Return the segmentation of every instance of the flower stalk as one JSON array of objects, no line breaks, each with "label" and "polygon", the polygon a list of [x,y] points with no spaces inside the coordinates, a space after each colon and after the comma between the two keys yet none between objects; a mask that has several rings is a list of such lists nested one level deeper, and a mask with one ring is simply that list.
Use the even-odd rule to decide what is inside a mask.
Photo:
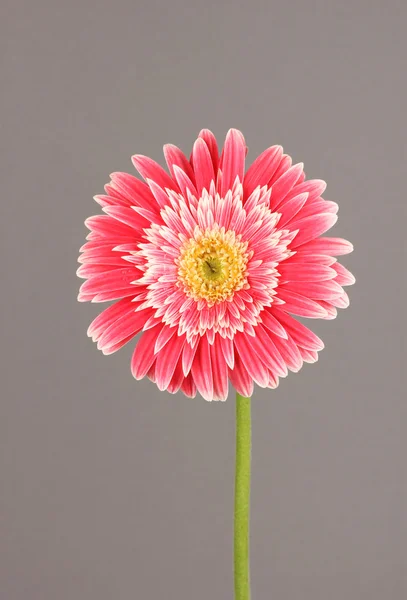
[{"label": "flower stalk", "polygon": [[251,444],[251,398],[246,398],[237,393],[236,398],[236,454],[235,477],[234,536],[234,572],[235,600],[250,600],[249,550],[250,491]]}]

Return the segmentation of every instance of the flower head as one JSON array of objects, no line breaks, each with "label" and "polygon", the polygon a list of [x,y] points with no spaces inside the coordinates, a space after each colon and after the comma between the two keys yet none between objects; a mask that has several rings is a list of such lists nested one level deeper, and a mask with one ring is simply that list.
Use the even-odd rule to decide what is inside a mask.
[{"label": "flower head", "polygon": [[91,230],[81,250],[79,276],[86,279],[80,290],[78,300],[96,302],[115,301],[91,323],[88,333],[105,355],[113,353],[142,331],[132,357],[131,368],[135,378],[149,377],[161,389],[174,393],[180,389],[192,398],[198,391],[206,400],[226,400],[229,380],[241,395],[251,397],[254,382],[263,387],[275,388],[288,371],[298,371],[304,362],[315,362],[324,343],[292,315],[313,318],[334,319],[338,308],[346,308],[350,302],[342,286],[354,283],[354,277],[334,257],[352,252],[352,244],[340,238],[319,237],[336,224],[338,205],[321,197],[327,185],[321,180],[305,180],[302,163],[294,165],[280,146],[273,146],[264,151],[245,172],[246,145],[242,133],[232,129],[228,134],[220,157],[216,140],[210,131],[202,130],[194,145],[190,160],[175,146],[164,145],[164,153],[170,174],[150,158],[136,154],[132,160],[145,182],[129,174],[113,173],[103,195],[94,197],[105,214],[88,218],[85,224]]}]

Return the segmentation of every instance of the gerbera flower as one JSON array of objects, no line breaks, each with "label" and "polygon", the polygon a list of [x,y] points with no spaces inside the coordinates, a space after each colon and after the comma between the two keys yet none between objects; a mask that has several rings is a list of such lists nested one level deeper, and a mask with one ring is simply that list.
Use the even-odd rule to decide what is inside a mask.
[{"label": "gerbera flower", "polygon": [[302,163],[293,165],[281,146],[273,146],[264,151],[245,172],[246,145],[242,133],[233,129],[228,132],[220,157],[215,136],[208,130],[201,130],[189,160],[176,146],[166,145],[163,150],[170,174],[151,159],[141,155],[132,156],[133,164],[146,182],[126,173],[113,173],[104,194],[95,197],[105,214],[90,217],[85,223],[91,232],[81,250],[79,276],[85,278],[78,297],[80,301],[104,302],[115,301],[92,322],[87,332],[104,354],[112,354],[142,331],[132,356],[131,367],[135,379],[149,377],[161,389],[174,393],[181,389],[187,396],[194,397],[197,391],[207,400],[226,400],[229,379],[240,396],[251,397],[254,383],[274,389],[289,370],[297,372],[304,362],[315,362],[324,344],[315,334],[292,316],[332,319],[350,303],[343,286],[354,283],[354,276],[334,258],[352,251],[352,245],[342,238],[320,237],[336,223],[338,204],[321,198],[327,184],[320,180],[306,180]]}]

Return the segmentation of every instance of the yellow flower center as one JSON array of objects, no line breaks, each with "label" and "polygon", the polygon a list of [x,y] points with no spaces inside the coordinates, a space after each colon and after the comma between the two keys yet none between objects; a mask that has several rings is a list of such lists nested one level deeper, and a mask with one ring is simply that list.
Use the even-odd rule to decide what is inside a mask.
[{"label": "yellow flower center", "polygon": [[178,280],[187,295],[197,300],[205,299],[209,306],[231,298],[235,292],[248,286],[246,275],[246,268],[250,255],[247,251],[247,243],[241,242],[241,236],[236,236],[234,232],[215,227],[204,232],[197,228],[194,233],[194,237],[185,242],[181,249],[180,255],[177,261],[178,269]]}]

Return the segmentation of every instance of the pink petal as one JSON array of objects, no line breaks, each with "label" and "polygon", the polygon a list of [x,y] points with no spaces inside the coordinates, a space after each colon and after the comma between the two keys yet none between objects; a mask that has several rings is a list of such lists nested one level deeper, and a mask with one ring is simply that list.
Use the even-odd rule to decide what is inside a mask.
[{"label": "pink petal", "polygon": [[191,374],[188,374],[188,375],[184,380],[181,385],[181,389],[186,396],[189,397],[194,398],[196,395],[197,389]]},{"label": "pink petal", "polygon": [[135,295],[137,290],[132,283],[138,277],[137,270],[133,267],[128,268],[118,269],[106,274],[100,274],[95,276],[83,283],[80,289],[80,292],[88,294],[95,294],[107,291],[121,290],[132,286]]},{"label": "pink petal", "polygon": [[103,355],[110,355],[114,353],[120,349],[127,344],[130,340],[134,338],[134,337],[133,333],[127,337],[122,340],[121,340],[116,344],[114,344],[108,347],[103,348],[102,351]]},{"label": "pink petal", "polygon": [[339,263],[335,263],[332,268],[336,271],[337,275],[335,281],[339,284],[343,286],[353,285],[356,280],[352,273],[341,264]]},{"label": "pink petal", "polygon": [[96,215],[85,220],[85,226],[93,232],[100,234],[102,237],[111,238],[117,237],[118,238],[134,237],[134,229],[126,225],[107,215]]},{"label": "pink petal", "polygon": [[288,332],[290,336],[296,344],[306,349],[313,350],[321,350],[325,347],[323,341],[304,325],[286,313],[284,309],[273,308],[274,315]]},{"label": "pink petal", "polygon": [[78,277],[86,279],[102,273],[106,273],[113,270],[117,269],[122,268],[126,261],[122,261],[120,264],[113,265],[101,264],[83,264],[77,269],[76,273]]},{"label": "pink petal", "polygon": [[304,193],[308,193],[308,200],[311,204],[318,198],[322,195],[326,188],[326,182],[322,180],[316,179],[314,180],[307,180],[301,183],[297,183],[287,195],[283,203],[290,201],[293,197]]},{"label": "pink petal", "polygon": [[198,199],[199,195],[194,184],[191,180],[186,174],[183,170],[176,166],[174,166],[174,174],[181,193],[186,200],[188,200],[188,191]]},{"label": "pink petal", "polygon": [[275,375],[283,377],[287,375],[287,370],[286,365],[271,338],[261,324],[258,324],[255,328],[255,336],[249,339],[246,337],[249,347],[251,347],[257,356],[269,370],[273,372]]},{"label": "pink petal", "polygon": [[336,277],[336,271],[330,267],[317,264],[295,263],[294,262],[288,263],[283,262],[278,267],[281,277],[280,284],[288,281],[301,282],[323,281],[333,279]]},{"label": "pink petal", "polygon": [[321,254],[311,254],[303,251],[304,246],[301,246],[299,250],[292,256],[287,259],[283,264],[304,264],[306,265],[311,264],[315,264],[327,266],[332,266],[336,262],[336,258],[327,255]]},{"label": "pink petal", "polygon": [[183,383],[185,378],[182,370],[181,359],[179,359],[175,369],[174,372],[173,376],[168,386],[167,385],[167,390],[168,392],[173,394],[177,392],[181,387],[182,383]]},{"label": "pink petal", "polygon": [[269,187],[274,185],[274,184],[292,165],[292,160],[290,156],[283,154],[283,155],[277,169],[271,177],[268,183]]},{"label": "pink petal", "polygon": [[193,343],[186,342],[183,349],[182,360],[182,366],[184,375],[187,376],[191,369],[193,361],[195,357],[196,351],[198,346],[199,338],[196,338],[196,341]]},{"label": "pink petal", "polygon": [[89,251],[85,252],[78,258],[78,262],[89,265],[119,266],[123,268],[128,267],[128,265],[124,259],[124,256],[118,253],[111,250],[111,245],[109,245],[109,250],[104,249],[99,251]]},{"label": "pink petal", "polygon": [[232,189],[237,176],[242,184],[243,180],[246,150],[245,140],[241,132],[235,129],[230,129],[226,137],[225,143],[222,155],[220,167],[222,171],[222,182],[220,194],[223,198],[225,196],[228,190]]},{"label": "pink petal", "polygon": [[132,205],[132,200],[128,199],[117,198],[109,195],[105,195],[99,194],[92,197],[101,207],[110,206],[123,206],[127,207]]},{"label": "pink petal", "polygon": [[116,172],[110,175],[112,182],[112,186],[120,191],[129,199],[131,204],[150,209],[152,204],[154,207],[154,198],[147,184],[141,181],[134,176],[126,173]]},{"label": "pink petal", "polygon": [[155,360],[156,356],[154,353],[155,342],[164,324],[160,324],[160,325],[148,330],[143,333],[136,346],[131,359],[131,370],[135,379],[139,380],[145,377]]},{"label": "pink petal", "polygon": [[160,208],[161,209],[170,204],[169,198],[167,194],[162,187],[153,180],[149,178],[145,178],[150,189]]},{"label": "pink petal", "polygon": [[233,341],[228,338],[225,338],[219,337],[219,342],[222,349],[222,352],[226,362],[229,368],[232,369],[234,368],[234,348]]},{"label": "pink petal", "polygon": [[[88,241],[80,247],[80,252],[99,251],[106,250],[107,252],[111,252],[113,248],[113,244],[109,241],[105,240],[100,240],[96,241]],[[132,248],[132,250],[137,250],[137,244],[135,243]]]},{"label": "pink petal", "polygon": [[297,346],[294,342],[291,337],[285,339],[275,336],[271,334],[273,341],[286,365],[292,372],[297,372],[301,369],[303,362],[300,352]]},{"label": "pink petal", "polygon": [[152,314],[152,309],[148,309],[144,311],[135,312],[136,305],[132,312],[123,315],[108,327],[100,337],[98,343],[98,348],[103,351],[115,345],[124,340],[128,340],[135,336],[142,329],[145,322]]},{"label": "pink petal", "polygon": [[217,335],[212,346],[210,346],[211,360],[213,375],[214,400],[218,400],[225,401],[228,395],[228,369],[222,350],[220,343],[220,336]]},{"label": "pink petal", "polygon": [[174,170],[174,166],[178,167],[185,172],[188,177],[194,182],[195,181],[194,174],[193,170],[188,160],[182,151],[174,145],[170,144],[166,144],[164,147],[164,154],[168,167],[173,179],[175,179]]},{"label": "pink petal", "polygon": [[268,329],[276,335],[283,338],[287,339],[287,333],[284,328],[278,320],[271,314],[270,309],[266,308],[261,314],[261,322],[264,326],[264,327]]},{"label": "pink petal", "polygon": [[338,299],[336,299],[331,301],[319,300],[317,301],[320,306],[326,311],[326,315],[323,318],[326,320],[332,320],[336,318],[337,316],[337,311],[334,305],[333,304]]},{"label": "pink petal", "polygon": [[132,162],[141,175],[145,180],[150,179],[152,180],[163,189],[167,188],[179,192],[178,188],[176,184],[173,180],[159,164],[150,158],[142,155],[134,155],[132,158]]},{"label": "pink petal", "polygon": [[130,208],[114,206],[104,207],[103,211],[110,216],[127,225],[133,229],[138,232],[142,232],[143,228],[148,228],[152,224],[146,219]]},{"label": "pink petal", "polygon": [[244,179],[244,198],[248,199],[257,186],[263,187],[268,184],[279,164],[280,163],[283,151],[282,147],[277,145],[269,148],[259,155],[248,169]]},{"label": "pink petal", "polygon": [[347,254],[353,252],[353,245],[345,239],[337,238],[323,237],[321,238],[312,240],[301,246],[301,253],[306,254],[304,253],[316,254],[320,253],[323,254],[327,254],[331,256],[338,256]]},{"label": "pink petal", "polygon": [[275,211],[282,202],[289,192],[295,185],[299,179],[303,171],[303,163],[299,163],[291,167],[278,179],[273,183],[270,201],[270,210]]},{"label": "pink petal", "polygon": [[344,290],[343,295],[333,300],[332,303],[336,308],[344,309],[348,307],[350,303],[348,295]]},{"label": "pink petal", "polygon": [[290,281],[279,286],[279,295],[281,298],[281,291],[288,292],[294,292],[303,296],[317,300],[323,300],[330,301],[335,298],[337,298],[343,294],[343,289],[337,282],[332,280],[320,281]]},{"label": "pink petal", "polygon": [[308,350],[302,348],[298,348],[304,361],[305,362],[309,363],[313,363],[317,362],[318,358],[318,356],[317,352]]},{"label": "pink petal", "polygon": [[191,373],[196,386],[199,392],[204,399],[209,401],[213,401],[213,382],[209,343],[204,335],[200,339],[194,360],[191,369]]},{"label": "pink petal", "polygon": [[326,311],[315,301],[294,292],[285,289],[279,288],[278,293],[279,298],[285,301],[284,308],[287,312],[301,316],[311,318],[322,318],[326,315]]},{"label": "pink petal", "polygon": [[126,243],[115,245],[113,245],[113,251],[122,252],[136,252],[138,249],[138,244],[134,242],[130,243]]},{"label": "pink petal", "polygon": [[167,343],[157,355],[155,373],[157,386],[162,391],[166,389],[170,382],[175,370],[178,360],[181,355],[182,350],[185,343],[185,335],[182,336],[174,335]]},{"label": "pink petal", "polygon": [[244,397],[249,398],[252,396],[254,387],[253,380],[250,376],[243,363],[238,353],[235,353],[235,365],[233,369],[229,369],[229,377],[237,393],[238,393]]},{"label": "pink petal", "polygon": [[202,138],[198,138],[194,144],[192,156],[193,164],[196,180],[196,188],[199,196],[201,195],[204,188],[209,191],[211,182],[214,181],[215,177],[212,159],[208,147]]},{"label": "pink petal", "polygon": [[312,216],[324,213],[336,214],[339,209],[339,205],[333,201],[319,199],[311,203],[307,203],[303,208],[298,216],[298,217],[302,219],[306,217]]},{"label": "pink petal", "polygon": [[304,219],[294,220],[290,223],[290,230],[293,231],[297,229],[300,230],[291,244],[291,248],[294,249],[318,237],[332,227],[336,222],[338,218],[337,215],[329,213],[323,213],[315,216],[305,217]]},{"label": "pink petal", "polygon": [[175,327],[164,326],[161,330],[156,340],[155,345],[154,352],[155,354],[159,353],[173,336],[177,332],[177,328]]},{"label": "pink petal", "polygon": [[200,132],[198,137],[204,140],[209,150],[212,160],[214,173],[216,174],[218,169],[219,163],[219,154],[218,147],[216,139],[214,135],[211,131],[207,129],[200,130]]},{"label": "pink petal", "polygon": [[78,301],[90,301],[94,303],[101,303],[128,297],[135,297],[134,288],[128,286],[128,288],[108,290],[99,293],[95,295],[91,294],[79,294]]},{"label": "pink petal", "polygon": [[269,379],[267,388],[275,389],[278,387],[279,383],[279,378],[273,374],[274,373],[269,372]]},{"label": "pink petal", "polygon": [[285,227],[299,212],[302,209],[308,198],[308,194],[306,191],[305,193],[297,195],[292,198],[287,202],[284,200],[278,211],[282,215],[279,221],[278,226],[280,230]]},{"label": "pink petal", "polygon": [[248,373],[260,387],[267,387],[269,378],[267,368],[261,360],[253,360],[253,350],[252,348],[253,338],[248,339],[244,334],[237,332],[234,338],[235,347]]},{"label": "pink petal", "polygon": [[89,326],[87,331],[87,335],[93,338],[93,341],[97,341],[102,333],[114,322],[123,315],[133,312],[136,309],[134,304],[129,298],[125,298],[113,304],[101,312],[92,322]]}]

